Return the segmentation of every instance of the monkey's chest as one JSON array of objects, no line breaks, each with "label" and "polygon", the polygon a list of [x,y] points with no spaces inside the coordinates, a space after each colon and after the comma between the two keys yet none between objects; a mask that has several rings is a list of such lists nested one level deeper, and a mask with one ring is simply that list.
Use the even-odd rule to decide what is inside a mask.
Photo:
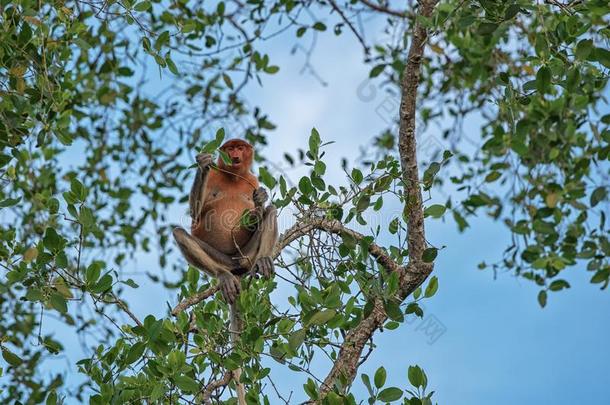
[{"label": "monkey's chest", "polygon": [[193,224],[192,234],[202,240],[224,253],[229,254],[234,254],[238,251],[237,247],[243,247],[249,240],[254,230],[245,229],[241,224],[241,219],[245,212],[254,208],[254,204],[250,195],[242,192],[222,191],[213,189],[208,192],[202,208],[201,218],[199,224]]}]

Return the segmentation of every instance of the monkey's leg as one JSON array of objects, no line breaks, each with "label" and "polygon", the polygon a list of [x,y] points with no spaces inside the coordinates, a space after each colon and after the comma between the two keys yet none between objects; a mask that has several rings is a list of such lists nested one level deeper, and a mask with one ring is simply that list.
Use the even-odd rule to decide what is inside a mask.
[{"label": "monkey's leg", "polygon": [[227,303],[232,304],[238,295],[241,287],[239,278],[233,275],[231,271],[237,266],[232,259],[226,255],[202,241],[193,237],[182,228],[178,227],[173,230],[173,235],[183,255],[188,263],[209,275],[218,279],[221,285],[221,290]]},{"label": "monkey's leg", "polygon": [[[235,301],[240,289],[240,279],[230,272],[238,266],[230,257],[198,239],[193,237],[183,229],[178,227],[173,230],[174,237],[183,255],[188,263],[201,270],[210,276],[218,278],[221,283],[221,290],[225,299],[230,306],[230,331],[231,341],[234,345],[243,329],[240,314]],[[235,382],[239,405],[246,405],[244,385],[240,381],[242,369],[240,368],[233,372],[233,377]]]},{"label": "monkey's leg", "polygon": [[241,250],[245,257],[240,259],[240,264],[244,265],[248,263],[253,272],[262,274],[264,277],[269,278],[273,275],[274,269],[272,256],[274,247],[278,238],[277,215],[277,210],[275,206],[270,205],[264,210],[263,218],[254,234],[245,246]]}]

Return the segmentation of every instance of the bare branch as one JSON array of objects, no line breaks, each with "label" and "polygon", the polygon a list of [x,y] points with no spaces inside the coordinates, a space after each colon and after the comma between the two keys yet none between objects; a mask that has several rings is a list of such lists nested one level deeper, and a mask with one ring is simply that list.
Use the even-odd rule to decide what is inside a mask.
[{"label": "bare branch", "polygon": [[173,309],[171,313],[173,316],[177,316],[181,312],[192,306],[193,306],[206,299],[216,293],[221,287],[217,285],[209,288],[192,296],[187,298],[182,301]]},{"label": "bare branch", "polygon": [[130,311],[125,303],[121,300],[113,293],[111,294],[114,299],[115,300],[110,302],[113,303],[117,305],[124,312],[139,326],[143,326],[142,322]]},{"label": "bare branch", "polygon": [[331,6],[340,16],[354,34],[363,47],[366,55],[368,55],[370,51],[369,47],[366,44],[365,40],[354,26],[334,0],[328,0]]},{"label": "bare branch", "polygon": [[212,405],[211,397],[214,391],[218,389],[227,385],[231,381],[232,373],[233,372],[227,371],[221,379],[215,380],[210,382],[207,386],[203,392],[203,403],[207,405]]},{"label": "bare branch", "polygon": [[[306,235],[314,229],[318,229],[330,233],[339,235],[346,234],[359,241],[366,236],[348,228],[339,221],[325,218],[308,218],[299,221],[280,236],[279,240],[274,250],[274,257],[277,257],[285,247],[295,240]],[[387,253],[384,249],[375,243],[371,243],[368,248],[369,253],[376,258],[378,263],[390,271],[396,271],[400,267]]]},{"label": "bare branch", "polygon": [[387,7],[368,0],[360,0],[361,4],[362,3],[373,10],[387,14],[397,17],[404,18],[408,15],[406,11],[401,11],[393,10]]}]

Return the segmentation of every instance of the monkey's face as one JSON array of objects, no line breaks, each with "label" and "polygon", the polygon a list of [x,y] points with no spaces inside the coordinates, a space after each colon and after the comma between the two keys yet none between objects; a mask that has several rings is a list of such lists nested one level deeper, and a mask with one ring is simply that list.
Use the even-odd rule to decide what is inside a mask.
[{"label": "monkey's face", "polygon": [[231,161],[231,165],[227,165],[222,161],[221,165],[234,172],[245,172],[249,170],[252,163],[253,151],[252,146],[245,142],[240,140],[233,140],[235,141],[230,141],[221,147],[221,150],[225,152],[229,157]]}]

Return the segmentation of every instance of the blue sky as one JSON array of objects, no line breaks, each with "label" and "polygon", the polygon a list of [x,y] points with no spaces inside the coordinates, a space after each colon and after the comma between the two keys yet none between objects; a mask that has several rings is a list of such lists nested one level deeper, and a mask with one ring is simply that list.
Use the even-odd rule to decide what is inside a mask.
[{"label": "blue sky", "polygon": [[[504,227],[481,217],[473,221],[465,234],[459,234],[453,221],[432,220],[427,222],[428,240],[437,245],[445,245],[434,267],[440,286],[437,296],[425,302],[426,317],[433,317],[445,331],[433,344],[421,328],[421,321],[404,324],[397,330],[378,334],[375,339],[378,348],[360,371],[372,374],[382,364],[388,371],[388,385],[407,387],[406,373],[409,365],[418,364],[427,371],[430,388],[436,391],[434,398],[441,404],[572,404],[577,403],[604,404],[609,396],[610,352],[607,348],[610,325],[610,295],[589,283],[582,265],[567,270],[572,289],[550,295],[547,308],[541,310],[536,301],[537,289],[530,283],[507,274],[498,274],[496,280],[490,271],[476,270],[480,261],[492,262],[499,258],[509,239]],[[299,73],[306,58],[301,51],[291,56],[292,39],[275,38],[266,44],[273,63],[281,66],[280,72],[264,81],[264,88],[254,84],[245,91],[251,104],[260,106],[278,126],[264,152],[267,157],[280,156],[286,151],[294,151],[297,146],[305,148],[310,130],[315,126],[324,140],[336,141],[327,148],[328,154],[355,160],[362,146],[387,125],[376,110],[387,100],[380,92],[369,101],[358,97],[358,88],[368,76],[368,69],[362,63],[362,53],[356,41],[347,32],[339,38],[327,33],[319,41],[310,61],[328,86],[323,86],[312,75]],[[135,313],[142,317],[150,313],[162,316],[166,309],[165,301],[176,303],[175,292],[165,292],[142,277],[139,289],[131,292],[129,301]],[[159,273],[155,254],[140,253],[132,265],[134,271]],[[296,398],[301,398],[301,378],[295,374],[284,373],[278,380],[286,393],[294,389]],[[73,362],[83,357],[73,336],[58,330],[58,337],[74,343],[68,353],[69,360]],[[338,160],[329,159],[329,182],[342,183],[343,177]],[[365,390],[358,376],[354,392],[363,400]],[[171,222],[178,222],[186,207],[170,212]],[[420,141],[435,135],[432,129],[421,135]],[[278,291],[275,297],[280,300],[289,291]],[[48,320],[44,327],[53,330],[53,320]],[[477,129],[477,122],[469,122],[469,127]],[[436,195],[443,202],[446,195]],[[69,378],[80,378],[75,374],[69,374]]]},{"label": "blue sky", "polygon": [[[384,332],[375,338],[378,349],[360,370],[372,374],[382,364],[388,371],[388,384],[405,388],[407,367],[417,363],[427,371],[430,388],[436,391],[434,398],[441,404],[540,404],[607,403],[610,392],[606,377],[610,370],[610,353],[606,345],[610,329],[610,296],[588,282],[590,276],[581,265],[567,270],[572,288],[550,296],[548,306],[542,310],[535,301],[538,288],[507,273],[495,276],[489,271],[477,270],[477,263],[497,261],[509,241],[504,226],[482,217],[476,219],[465,233],[459,234],[453,221],[428,220],[426,225],[428,238],[434,244],[447,246],[439,255],[435,267],[440,286],[438,294],[425,303],[426,316],[434,316],[447,330],[431,345],[419,322],[401,326],[400,330]],[[272,57],[282,68],[276,77],[265,82],[264,88],[253,91],[253,97],[279,126],[269,141],[268,156],[299,146],[305,147],[309,130],[315,125],[323,139],[335,141],[328,152],[354,159],[362,147],[387,124],[376,110],[388,100],[381,92],[367,102],[358,97],[358,88],[368,76],[368,69],[363,66],[361,50],[348,34],[338,38],[326,34],[318,43],[311,62],[329,86],[323,87],[311,76],[297,74],[305,60],[303,56],[289,54],[289,45],[279,41],[273,48]],[[420,143],[428,136],[438,136],[432,129],[420,135]],[[334,167],[337,183],[343,180],[338,164]],[[358,377],[355,392],[364,395],[364,389]],[[477,123],[471,122],[466,125],[476,131]],[[442,202],[446,196],[436,195]]]}]

